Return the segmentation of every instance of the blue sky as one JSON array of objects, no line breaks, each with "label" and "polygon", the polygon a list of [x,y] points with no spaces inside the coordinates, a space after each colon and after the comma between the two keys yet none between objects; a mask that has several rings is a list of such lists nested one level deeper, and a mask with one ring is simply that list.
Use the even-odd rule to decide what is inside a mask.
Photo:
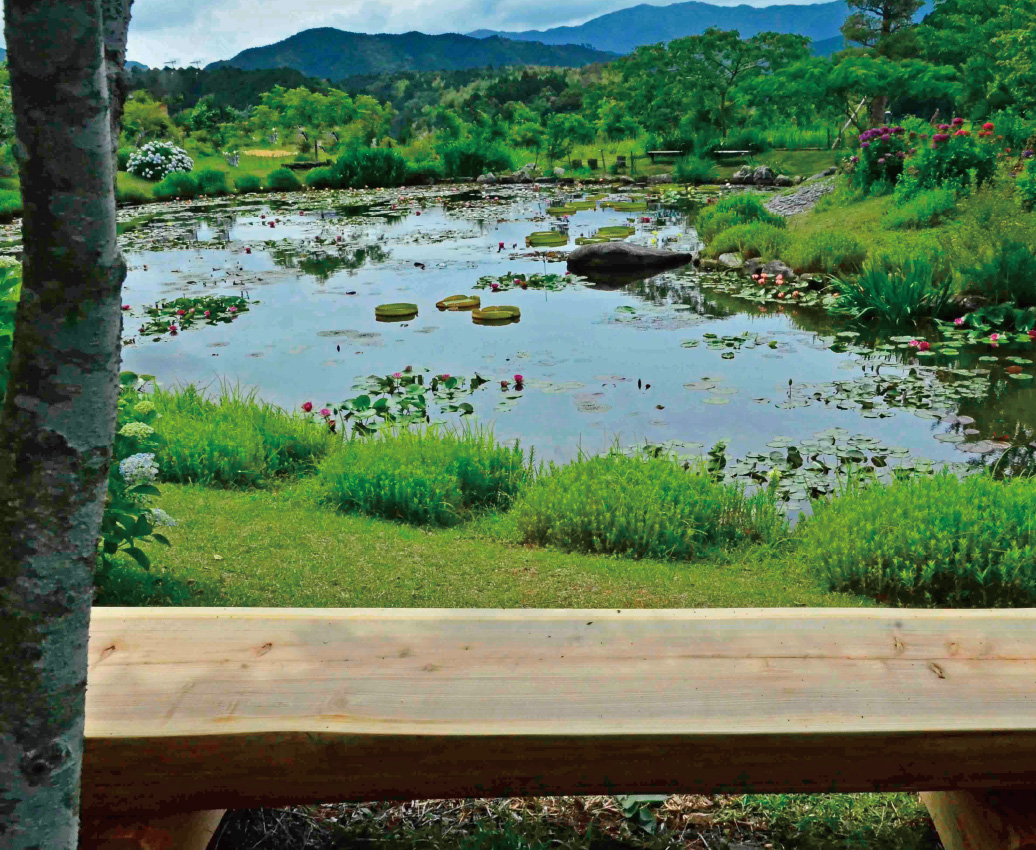
[{"label": "blue sky", "polygon": [[[605,13],[637,5],[637,0],[568,0],[563,4],[552,0],[350,0],[344,3],[333,0],[135,0],[128,44],[128,58],[156,67],[170,62],[180,66],[229,58],[244,49],[276,42],[307,28],[326,26],[360,32],[402,32],[417,30],[430,33],[466,32],[482,28],[505,30],[544,29],[561,25],[578,24]],[[777,0],[748,0],[748,6],[777,5]],[[740,5],[747,0],[709,0],[716,5]],[[779,0],[783,3],[807,4],[810,0]],[[660,1],[650,5],[669,5]]]}]

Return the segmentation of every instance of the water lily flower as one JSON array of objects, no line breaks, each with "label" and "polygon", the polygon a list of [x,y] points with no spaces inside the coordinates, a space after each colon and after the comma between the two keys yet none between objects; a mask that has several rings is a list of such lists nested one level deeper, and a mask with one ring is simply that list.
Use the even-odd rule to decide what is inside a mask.
[{"label": "water lily flower", "polygon": [[523,284],[523,280],[519,278],[515,278],[514,280],[514,284],[519,286]]},{"label": "water lily flower", "polygon": [[130,305],[122,305],[122,310],[126,311],[131,309]]},{"label": "water lily flower", "polygon": [[1031,340],[1036,340],[1036,329],[1031,329],[1028,331],[1028,335]]},{"label": "water lily flower", "polygon": [[926,341],[919,341],[918,346],[918,351],[926,351],[930,349],[930,343]]},{"label": "water lily flower", "polygon": [[500,382],[502,391],[503,390],[507,390],[509,387],[509,382],[506,380],[501,380]]},{"label": "water lily flower", "polygon": [[312,411],[313,407],[312,402],[307,401],[301,406],[302,410],[308,413]]},{"label": "water lily flower", "polygon": [[995,332],[990,335],[990,342],[994,344],[998,342],[1000,335]]},{"label": "water lily flower", "polygon": [[954,319],[954,324],[959,327],[963,325],[966,318],[962,317],[958,317]]},{"label": "water lily flower", "polygon": [[398,379],[402,377],[402,373],[398,372],[394,372],[396,373],[393,373],[392,377]]},{"label": "water lily flower", "polygon": [[177,327],[176,324],[170,324],[168,329],[171,333],[175,333],[177,331]]},{"label": "water lily flower", "polygon": [[513,376],[515,384],[522,384],[523,382],[523,376],[520,374],[516,374]]},{"label": "water lily flower", "polygon": [[491,290],[495,292],[495,291],[499,290],[500,286],[500,284],[496,282],[493,282],[489,285],[491,286]]},{"label": "water lily flower", "polygon": [[753,280],[759,281],[758,280],[760,279],[760,275],[757,273],[751,276]]},{"label": "water lily flower", "polygon": [[330,416],[331,415],[331,411],[330,410],[326,408],[322,408],[319,412],[321,416],[325,417],[326,418]]},{"label": "water lily flower", "polygon": [[448,373],[444,373],[438,377],[442,380],[447,380],[451,377]]},{"label": "water lily flower", "polygon": [[178,316],[182,316],[186,315],[186,311],[183,309],[179,309],[178,308],[177,313]]},{"label": "water lily flower", "polygon": [[231,313],[235,313],[237,312],[237,308],[233,306],[232,306],[227,309]]},{"label": "water lily flower", "polygon": [[915,348],[919,347],[920,343],[919,341],[915,339],[916,340],[910,340],[908,344],[909,346],[910,347]]},{"label": "water lily flower", "polygon": [[245,253],[248,254],[252,253],[251,252],[251,248],[250,247],[246,247],[245,249]]},{"label": "water lily flower", "polygon": [[204,317],[208,318],[210,316],[210,312],[211,311],[207,310],[204,313]]}]

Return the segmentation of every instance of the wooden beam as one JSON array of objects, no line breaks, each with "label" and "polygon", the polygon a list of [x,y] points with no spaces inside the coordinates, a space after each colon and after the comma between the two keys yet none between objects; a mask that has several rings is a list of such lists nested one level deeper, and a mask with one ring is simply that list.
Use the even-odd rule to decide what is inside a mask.
[{"label": "wooden beam", "polygon": [[962,790],[949,792],[922,792],[920,796],[931,815],[945,850],[1036,850],[1036,791],[982,791]]},{"label": "wooden beam", "polygon": [[83,808],[119,812],[165,812],[339,800],[631,792],[799,792],[1036,787],[1036,610],[920,611],[881,609],[545,610],[96,608],[92,617],[83,788]]},{"label": "wooden beam", "polygon": [[118,822],[89,820],[83,822],[80,833],[79,850],[206,850],[219,826],[225,810],[210,810],[152,818],[134,823],[122,820]]}]

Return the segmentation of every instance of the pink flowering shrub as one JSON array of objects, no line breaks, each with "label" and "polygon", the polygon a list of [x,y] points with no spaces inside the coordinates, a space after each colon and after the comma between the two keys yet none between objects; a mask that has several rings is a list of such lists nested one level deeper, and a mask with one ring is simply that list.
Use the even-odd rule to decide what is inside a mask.
[{"label": "pink flowering shrub", "polygon": [[891,127],[884,125],[861,133],[859,137],[860,147],[858,158],[854,156],[850,161],[849,168],[853,185],[858,189],[869,190],[873,185],[882,183],[895,184],[902,172],[910,147],[905,129],[899,126]]}]

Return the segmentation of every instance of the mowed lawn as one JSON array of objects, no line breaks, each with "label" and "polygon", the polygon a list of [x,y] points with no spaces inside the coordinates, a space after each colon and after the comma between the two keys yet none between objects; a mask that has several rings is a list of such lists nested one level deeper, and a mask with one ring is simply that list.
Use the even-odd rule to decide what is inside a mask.
[{"label": "mowed lawn", "polygon": [[152,575],[174,592],[169,598],[139,598],[140,570],[127,564],[109,583],[98,604],[185,604],[219,606],[376,607],[536,607],[593,608],[856,606],[874,604],[860,597],[832,592],[800,568],[791,543],[772,548],[756,545],[700,562],[661,562],[575,554],[505,542],[512,535],[505,515],[491,515],[456,529],[432,530],[361,516],[343,515],[313,502],[304,481],[267,491],[227,491],[194,486],[162,485],[158,503],[180,523],[166,531],[172,547],[146,546],[153,560]]}]

